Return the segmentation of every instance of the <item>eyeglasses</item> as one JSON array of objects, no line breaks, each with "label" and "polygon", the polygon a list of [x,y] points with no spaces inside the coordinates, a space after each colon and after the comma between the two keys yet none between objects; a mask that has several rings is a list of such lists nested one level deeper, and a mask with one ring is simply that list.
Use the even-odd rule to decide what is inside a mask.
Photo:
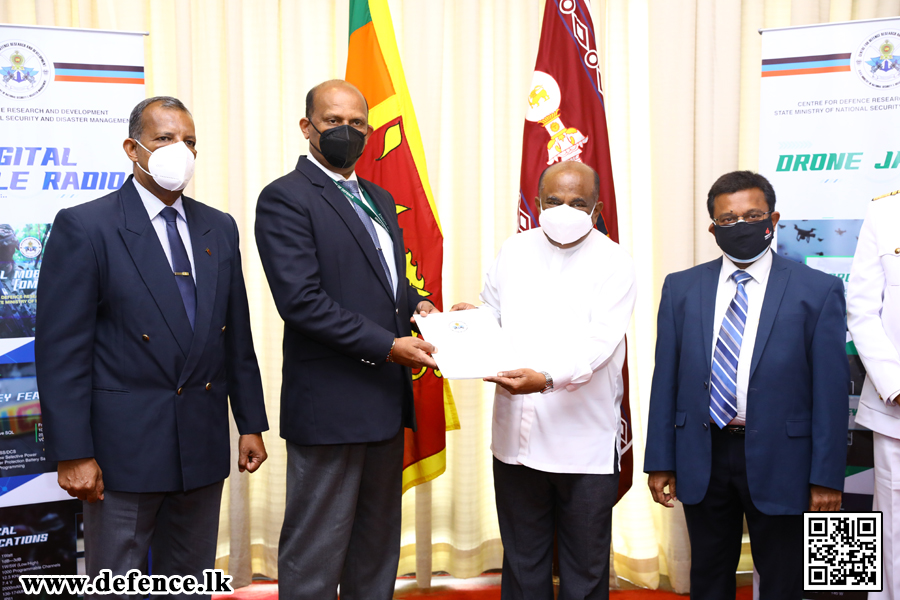
[{"label": "eyeglasses", "polygon": [[740,217],[732,213],[728,213],[721,215],[717,218],[712,219],[713,223],[721,227],[731,227],[742,221],[744,222],[751,223],[762,221],[774,211],[769,211],[763,212],[756,210],[752,210]]}]

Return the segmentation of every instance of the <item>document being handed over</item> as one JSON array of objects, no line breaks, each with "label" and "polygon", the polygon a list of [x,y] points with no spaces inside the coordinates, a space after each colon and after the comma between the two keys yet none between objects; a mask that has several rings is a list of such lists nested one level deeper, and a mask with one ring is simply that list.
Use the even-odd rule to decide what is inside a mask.
[{"label": "document being handed over", "polygon": [[433,356],[444,378],[451,379],[478,379],[497,375],[497,372],[520,368],[519,360],[513,348],[490,310],[484,308],[444,313],[433,313],[424,318],[416,314],[415,319],[423,338],[437,348]]}]

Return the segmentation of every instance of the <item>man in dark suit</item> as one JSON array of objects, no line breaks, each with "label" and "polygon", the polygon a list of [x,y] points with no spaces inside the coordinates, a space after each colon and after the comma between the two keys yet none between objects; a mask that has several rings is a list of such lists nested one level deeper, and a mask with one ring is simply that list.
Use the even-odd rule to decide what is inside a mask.
[{"label": "man in dark suit", "polygon": [[801,599],[803,579],[803,511],[836,511],[840,507],[845,467],[849,370],[845,349],[846,330],[843,285],[839,279],[777,256],[769,248],[779,217],[771,184],[763,176],[744,170],[723,175],[711,188],[707,199],[711,228],[724,257],[666,277],[662,292],[658,320],[656,358],[650,402],[644,469],[655,501],[670,508],[677,494],[683,505],[691,546],[691,598],[719,600],[735,597],[735,572],[739,561],[744,514],[750,531],[754,564],[760,576],[761,599]]},{"label": "man in dark suit", "polygon": [[432,345],[411,335],[411,315],[436,311],[406,280],[404,243],[392,197],[382,188],[356,177],[354,168],[373,129],[368,124],[368,106],[358,89],[344,81],[328,81],[312,89],[307,96],[306,115],[299,124],[310,145],[310,156],[301,156],[295,170],[269,184],[261,193],[257,208],[256,235],[260,256],[280,315],[285,320],[283,378],[281,405],[281,436],[287,440],[287,501],[279,548],[279,586],[294,600],[325,600],[336,597],[338,584],[342,600],[385,600],[392,597],[399,558],[403,445],[403,428],[416,426],[410,368],[435,367]]},{"label": "man in dark suit", "polygon": [[146,572],[148,549],[152,547],[153,574],[199,575],[214,566],[221,491],[230,470],[228,399],[239,431],[239,469],[254,472],[267,457],[260,433],[268,429],[259,368],[254,354],[236,222],[228,215],[181,195],[193,172],[196,141],[192,116],[178,99],[160,96],[142,102],[132,111],[125,151],[134,164],[133,174],[116,193],[57,213],[46,249],[37,296],[36,365],[48,459],[58,462],[59,485],[84,502],[86,567],[90,576],[110,568],[115,575],[136,568]]}]

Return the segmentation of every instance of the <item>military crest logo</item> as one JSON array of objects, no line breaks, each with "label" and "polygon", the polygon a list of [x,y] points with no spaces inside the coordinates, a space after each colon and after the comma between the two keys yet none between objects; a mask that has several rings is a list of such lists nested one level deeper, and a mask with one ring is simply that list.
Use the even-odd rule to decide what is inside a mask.
[{"label": "military crest logo", "polygon": [[886,30],[870,36],[859,48],[854,56],[853,67],[860,79],[872,87],[882,89],[891,88],[900,84],[900,31]]},{"label": "military crest logo", "polygon": [[449,324],[450,330],[456,332],[463,332],[467,330],[469,326],[465,322],[461,321],[454,321]]},{"label": "military crest logo", "polygon": [[42,244],[37,238],[30,236],[23,239],[19,242],[18,249],[23,256],[28,259],[33,259],[40,255],[42,250]]},{"label": "military crest logo", "polygon": [[53,64],[36,48],[27,42],[16,40],[7,40],[0,43],[0,93],[10,98],[17,99],[29,99],[35,97],[45,90],[53,75]]}]

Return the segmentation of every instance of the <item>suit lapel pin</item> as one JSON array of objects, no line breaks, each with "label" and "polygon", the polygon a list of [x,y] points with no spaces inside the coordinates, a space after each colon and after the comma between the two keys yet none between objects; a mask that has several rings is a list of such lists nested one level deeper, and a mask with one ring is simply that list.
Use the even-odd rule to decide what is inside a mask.
[{"label": "suit lapel pin", "polygon": [[207,254],[211,256],[211,252],[209,248],[205,248],[207,249],[205,250]]}]

